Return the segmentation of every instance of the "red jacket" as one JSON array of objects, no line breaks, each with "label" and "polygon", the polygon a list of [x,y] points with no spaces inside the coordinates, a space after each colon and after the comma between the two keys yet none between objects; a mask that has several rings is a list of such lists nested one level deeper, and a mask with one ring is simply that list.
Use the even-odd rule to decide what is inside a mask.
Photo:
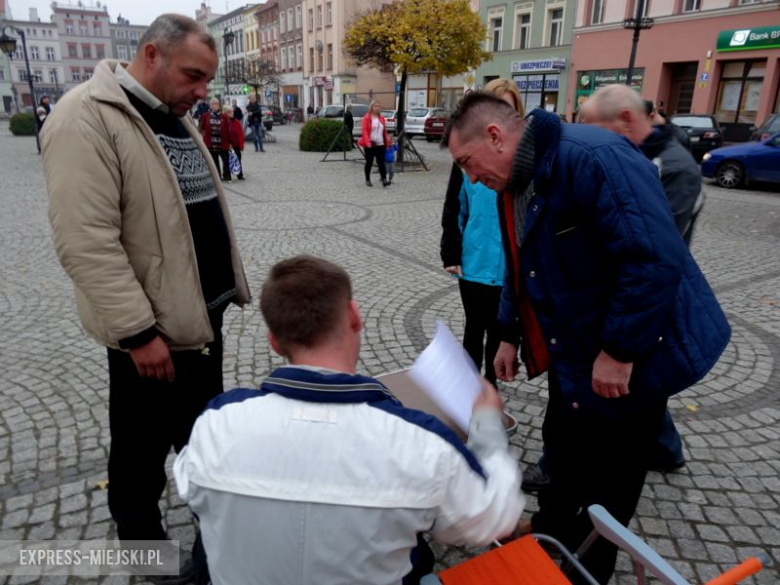
[{"label": "red jacket", "polygon": [[[211,149],[211,111],[202,114],[199,123],[199,128],[205,144],[208,149]],[[230,143],[229,120],[226,114],[220,114],[220,119],[222,120],[221,129],[221,140],[222,150],[228,150]]]},{"label": "red jacket", "polygon": [[244,151],[245,139],[243,128],[241,122],[233,118],[229,119],[230,123],[230,128],[229,132],[230,136],[230,145],[236,150]]},{"label": "red jacket", "polygon": [[[371,114],[368,113],[362,117],[362,134],[360,139],[358,142],[359,146],[366,148],[372,146],[370,137],[371,135]],[[387,124],[385,119],[380,114],[378,117],[380,122],[383,126],[384,147],[389,147],[391,143],[387,131]]]}]

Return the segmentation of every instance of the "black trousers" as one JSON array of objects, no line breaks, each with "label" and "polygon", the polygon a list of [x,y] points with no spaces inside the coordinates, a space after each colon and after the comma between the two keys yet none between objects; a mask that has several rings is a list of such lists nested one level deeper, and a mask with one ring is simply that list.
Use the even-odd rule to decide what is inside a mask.
[{"label": "black trousers", "polygon": [[[465,328],[463,340],[463,346],[471,358],[478,370],[482,370],[483,354],[485,363],[485,378],[495,386],[496,376],[493,364],[500,342],[500,337],[497,318],[502,286],[492,286],[466,280],[461,278],[459,282],[460,293],[465,314]],[[487,339],[485,344],[485,335]]]},{"label": "black trousers", "polygon": [[172,446],[178,453],[188,441],[193,424],[208,402],[223,391],[222,357],[223,351],[221,332],[222,316],[211,316],[216,340],[208,345],[208,355],[201,351],[171,351],[175,372],[175,379],[173,383],[140,377],[129,353],[108,348],[109,382],[109,421],[111,440],[108,469],[109,484],[108,495],[109,510],[117,526],[118,537],[122,540],[161,540],[166,538],[158,503],[167,483],[164,465]]},{"label": "black trousers", "polygon": [[[229,166],[229,151],[217,151],[211,150],[210,153],[219,173],[221,174],[223,180],[230,180],[231,176]],[[220,160],[222,164],[220,169]]]},{"label": "black trousers", "polygon": [[[539,493],[539,512],[532,517],[533,531],[548,534],[558,539],[570,550],[575,551],[593,529],[586,508],[592,504],[601,504],[622,524],[627,525],[634,514],[645,481],[647,456],[656,441],[666,411],[666,401],[657,402],[625,416],[615,419],[595,419],[583,417],[578,411],[566,406],[557,377],[551,368],[549,372],[549,401],[543,425],[543,433],[550,484]],[[606,584],[614,571],[618,549],[600,537],[583,558],[583,563],[599,583]],[[584,583],[574,573],[569,576],[574,584]]]},{"label": "black trousers", "polygon": [[386,179],[386,171],[384,159],[385,153],[385,148],[382,144],[378,146],[365,147],[365,156],[366,160],[365,167],[365,175],[366,181],[370,181],[370,175],[374,160],[376,159],[381,179],[384,183]]}]

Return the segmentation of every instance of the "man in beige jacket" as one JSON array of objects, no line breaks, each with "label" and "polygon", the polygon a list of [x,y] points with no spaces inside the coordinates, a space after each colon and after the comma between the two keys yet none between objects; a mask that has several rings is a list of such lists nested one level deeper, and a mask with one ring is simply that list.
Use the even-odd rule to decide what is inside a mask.
[{"label": "man in beige jacket", "polygon": [[67,93],[49,118],[42,134],[44,167],[50,198],[50,217],[55,247],[63,267],[74,283],[77,305],[85,330],[108,348],[111,447],[109,461],[109,507],[121,540],[156,540],[166,538],[158,503],[166,482],[164,463],[172,446],[178,452],[187,442],[194,420],[211,398],[222,392],[222,314],[229,303],[245,304],[251,300],[219,176],[188,112],[194,103],[206,97],[206,87],[219,64],[214,39],[192,19],[170,13],[157,18],[141,39],[137,55],[130,65],[104,61],[98,65],[92,79]]}]

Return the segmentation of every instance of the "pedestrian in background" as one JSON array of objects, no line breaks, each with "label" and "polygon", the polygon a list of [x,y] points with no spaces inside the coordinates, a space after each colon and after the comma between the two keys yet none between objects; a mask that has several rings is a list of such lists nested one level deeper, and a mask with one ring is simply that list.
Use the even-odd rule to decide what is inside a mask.
[{"label": "pedestrian in background", "polygon": [[234,119],[243,124],[244,115],[240,107],[235,99],[232,102],[232,107],[234,115]]},{"label": "pedestrian in background", "polygon": [[385,155],[385,164],[387,173],[388,181],[388,185],[391,184],[394,176],[394,169],[396,157],[396,154],[398,150],[398,146],[395,138],[391,138],[391,145],[386,148]]},{"label": "pedestrian in background", "polygon": [[[126,67],[114,60],[101,60],[92,78],[66,93],[48,118],[42,133],[43,163],[50,198],[49,213],[55,250],[74,286],[79,314],[85,330],[107,348],[110,445],[108,464],[108,506],[121,541],[165,540],[169,536],[162,523],[159,501],[167,484],[165,463],[172,446],[178,453],[188,441],[193,422],[209,401],[222,392],[222,316],[229,303],[248,304],[248,290],[224,192],[199,133],[187,113],[196,100],[204,98],[219,61],[215,39],[192,18],[167,13],[155,19],[140,39],[136,56]],[[179,575],[149,576],[153,583],[186,583],[193,574],[193,563],[183,555]]]},{"label": "pedestrian in background", "polygon": [[[471,183],[457,164],[453,164],[442,214],[442,234],[440,248],[440,255],[446,271],[458,277],[459,290],[465,315],[463,345],[478,370],[482,369],[484,356],[485,378],[496,386],[496,376],[493,363],[500,341],[498,310],[506,269],[498,213],[498,194],[481,183]],[[505,79],[497,79],[486,84],[484,90],[505,101],[523,117],[524,109],[520,93],[515,82]]]},{"label": "pedestrian in background", "polygon": [[366,161],[364,169],[367,186],[373,187],[370,176],[374,160],[376,160],[383,187],[389,184],[386,178],[385,157],[385,150],[391,143],[387,132],[386,121],[381,114],[381,105],[375,100],[370,103],[368,111],[362,118],[362,132],[358,145],[364,148]]},{"label": "pedestrian in background", "polygon": [[222,110],[228,118],[229,128],[229,135],[230,151],[235,154],[239,165],[239,171],[237,175],[237,180],[244,180],[242,160],[242,154],[245,143],[244,131],[240,121],[235,118],[234,109],[228,106]]},{"label": "pedestrian in background", "polygon": [[263,143],[264,133],[264,128],[262,122],[262,107],[257,103],[257,99],[254,95],[249,97],[249,102],[247,106],[247,121],[252,130],[252,135],[255,148],[255,152],[265,152]]},{"label": "pedestrian in background", "polygon": [[[221,174],[223,181],[230,182],[231,178],[229,166],[229,148],[230,144],[229,127],[229,121],[226,115],[222,113],[219,98],[212,98],[209,104],[210,110],[202,115],[199,124],[199,128],[204,141],[218,170]],[[220,164],[223,165],[220,172]]]}]

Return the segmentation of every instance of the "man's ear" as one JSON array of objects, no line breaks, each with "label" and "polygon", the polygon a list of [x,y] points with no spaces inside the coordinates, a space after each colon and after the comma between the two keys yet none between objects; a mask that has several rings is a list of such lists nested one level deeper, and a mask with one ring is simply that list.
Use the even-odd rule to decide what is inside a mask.
[{"label": "man's ear", "polygon": [[354,299],[350,299],[348,307],[348,316],[350,329],[355,332],[358,332],[362,330],[362,321],[359,312],[359,308],[357,303]]},{"label": "man's ear", "polygon": [[502,128],[498,125],[493,123],[488,126],[486,130],[486,133],[489,139],[491,145],[495,148],[497,152],[502,152],[504,139]]},{"label": "man's ear", "polygon": [[631,124],[633,120],[633,114],[630,110],[626,109],[624,109],[620,111],[619,118],[621,121],[627,124]]},{"label": "man's ear", "polygon": [[154,43],[147,43],[143,48],[143,56],[144,64],[149,68],[153,67],[155,63],[159,61],[162,57],[159,49]]},{"label": "man's ear", "polygon": [[282,357],[287,357],[286,352],[284,351],[276,338],[273,333],[269,331],[267,334],[267,337],[273,351]]}]

